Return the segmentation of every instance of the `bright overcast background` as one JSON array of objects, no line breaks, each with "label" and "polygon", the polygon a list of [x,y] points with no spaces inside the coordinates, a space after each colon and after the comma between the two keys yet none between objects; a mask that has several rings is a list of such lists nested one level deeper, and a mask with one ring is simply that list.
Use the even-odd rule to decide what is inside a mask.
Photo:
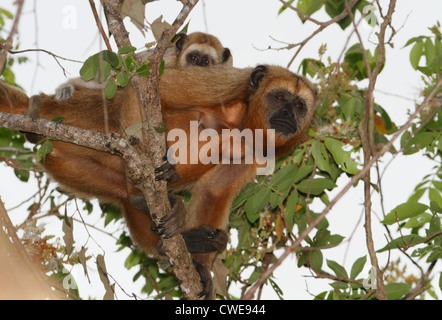
[{"label": "bright overcast background", "polygon": [[[308,22],[302,24],[296,14],[289,10],[278,16],[281,3],[277,0],[200,0],[189,16],[189,32],[198,31],[208,32],[218,37],[232,52],[235,67],[247,67],[265,63],[287,66],[295,51],[267,49],[280,47],[287,43],[296,43],[301,41],[318,27]],[[41,48],[63,57],[83,61],[89,56],[104,48],[87,0],[26,0],[19,27],[20,49]],[[394,39],[394,49],[387,47],[387,62],[378,80],[374,99],[388,111],[393,121],[399,126],[407,120],[407,110],[413,110],[416,102],[422,101],[419,95],[423,85],[419,74],[412,69],[408,60],[410,47],[402,48],[409,38],[423,34],[430,35],[428,28],[442,18],[442,0],[417,1],[409,0],[399,0],[393,18],[393,24],[398,32]],[[365,237],[362,216],[363,191],[360,184],[338,203],[327,217],[331,231],[351,239],[337,248],[324,251],[325,258],[333,259],[349,269],[356,258],[366,255]],[[430,169],[431,163],[416,156],[399,157],[390,165],[383,179],[386,212],[407,199],[415,186]],[[21,85],[29,95],[41,92],[53,93],[55,88],[66,80],[66,76],[53,58],[45,53],[26,53],[31,62],[14,68],[17,83]],[[136,270],[127,271],[122,264],[129,251],[115,253],[114,239],[88,228],[94,240],[88,239],[88,235],[80,224],[76,224],[76,247],[81,248],[88,240],[89,254],[104,254],[109,274],[129,293],[139,292],[142,282],[132,284],[132,277]],[[330,289],[325,280],[311,278],[307,269],[297,269],[295,256],[285,261],[275,272],[276,282],[280,285],[286,299],[311,299],[312,295]],[[304,57],[318,58],[318,49],[321,44],[327,43],[326,57],[330,56],[335,61],[343,49],[351,28],[344,32],[334,24],[310,41],[293,63],[291,70],[295,72]],[[0,168],[0,195],[7,209],[13,207],[36,191],[35,183],[20,183],[11,169],[2,164]],[[175,0],[161,0],[147,5],[146,16],[148,22],[152,22],[161,15],[171,24],[181,8],[181,3]],[[81,296],[102,299],[104,289],[98,279],[98,274],[92,269],[96,266],[90,262],[91,285],[87,282],[80,267],[73,269],[72,273],[78,282]],[[128,22],[132,44],[141,49],[145,43],[153,41],[151,34],[144,36]],[[366,48],[373,48],[373,43],[377,40],[372,28],[364,21],[359,28]],[[380,248],[386,245],[385,231],[374,217],[375,247]],[[59,60],[67,72],[67,77],[77,77],[81,64]],[[25,212],[25,207],[8,212],[15,224],[21,223]],[[61,233],[61,221],[55,219],[45,221],[51,233]],[[103,223],[98,214],[86,218],[88,222],[102,227]],[[16,13],[12,0],[2,0],[0,6]],[[270,287],[266,287],[262,298],[273,299],[277,298]],[[313,16],[318,20],[330,20],[323,9]],[[381,212],[375,195],[373,211],[380,217]],[[117,297],[124,300],[128,297],[117,288]],[[388,258],[381,255],[380,266],[384,265]],[[368,261],[362,275],[368,277]],[[338,180],[338,185],[343,186],[346,179]],[[353,36],[349,45],[356,43],[357,39]],[[437,295],[442,294],[436,286]],[[385,5],[386,1],[379,1]]]}]

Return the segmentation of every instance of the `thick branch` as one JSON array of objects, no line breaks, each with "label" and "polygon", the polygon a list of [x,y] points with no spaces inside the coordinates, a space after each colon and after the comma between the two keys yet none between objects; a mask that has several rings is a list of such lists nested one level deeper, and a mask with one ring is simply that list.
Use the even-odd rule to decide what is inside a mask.
[{"label": "thick branch", "polygon": [[[157,133],[155,128],[162,127],[162,122],[161,106],[158,89],[159,81],[159,68],[164,52],[170,44],[170,40],[184,21],[198,0],[181,1],[184,6],[170,29],[163,33],[153,54],[149,59],[150,63],[150,70],[148,79],[135,74],[131,79],[131,83],[137,92],[139,100],[144,109],[145,119],[148,119],[148,128],[144,133],[144,140],[140,147],[139,152],[145,154],[149,162],[143,176],[147,177],[146,183],[136,186],[142,191],[150,210],[152,218],[157,225],[161,218],[171,209],[167,195],[167,186],[165,182],[155,181],[154,171],[152,169],[161,165],[163,157],[166,153],[165,140],[164,134]],[[179,234],[169,239],[163,239],[163,249],[171,260],[175,274],[180,281],[182,290],[188,299],[197,299],[199,294],[202,290],[200,278],[195,270],[182,237]],[[130,45],[130,41],[121,17],[122,0],[103,0],[103,6],[108,22],[108,26],[119,48]]]},{"label": "thick branch", "polygon": [[34,119],[27,116],[0,112],[0,126],[8,128],[16,131],[31,132],[53,138],[59,140],[94,149],[94,150],[113,153],[122,157],[125,161],[128,168],[128,174],[133,177],[138,177],[142,176],[145,165],[143,160],[132,146],[122,137],[115,133],[108,134],[88,130],[42,119]]}]

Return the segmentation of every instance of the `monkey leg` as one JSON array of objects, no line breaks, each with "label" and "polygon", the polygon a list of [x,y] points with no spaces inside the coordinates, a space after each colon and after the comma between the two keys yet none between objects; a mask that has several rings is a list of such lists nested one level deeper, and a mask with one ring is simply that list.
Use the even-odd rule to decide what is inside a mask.
[{"label": "monkey leg", "polygon": [[[160,222],[158,225],[153,222],[151,228],[156,234],[163,237],[167,239],[181,232],[184,226],[185,218],[185,208],[182,199],[169,193],[168,197],[171,205],[171,211],[161,218]],[[130,202],[133,206],[142,211],[146,214],[150,216],[150,211],[148,206],[143,195],[135,195],[130,197]]]},{"label": "monkey leg", "polygon": [[124,163],[116,156],[111,155],[72,145],[66,147],[67,144],[53,141],[54,149],[52,153],[46,156],[44,163],[45,170],[69,192],[84,198],[96,197],[102,201],[114,203],[118,203],[123,199],[127,197],[126,180],[124,173]]},{"label": "monkey leg", "polygon": [[200,275],[203,286],[203,294],[206,299],[212,299],[214,296],[212,279],[210,274],[214,260],[218,253],[222,251],[226,248],[228,236],[226,230],[229,218],[229,213],[231,204],[234,198],[248,182],[252,180],[256,174],[256,170],[252,165],[224,164],[216,166],[203,175],[195,184],[192,190],[192,196],[188,212],[189,212],[185,231],[183,236],[189,245],[189,252],[191,252],[194,263]]},{"label": "monkey leg", "polygon": [[136,245],[138,245],[142,250],[148,254],[151,254],[158,258],[164,257],[161,251],[161,238],[156,233],[152,231],[151,227],[153,222],[149,214],[147,214],[143,211],[135,207],[128,201],[123,201],[124,216],[132,239]]}]

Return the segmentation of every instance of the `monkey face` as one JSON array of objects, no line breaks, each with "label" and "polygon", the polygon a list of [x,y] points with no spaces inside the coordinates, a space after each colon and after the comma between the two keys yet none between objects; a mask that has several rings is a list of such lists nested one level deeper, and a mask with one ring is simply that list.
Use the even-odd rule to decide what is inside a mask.
[{"label": "monkey face", "polygon": [[229,61],[231,57],[230,49],[224,48],[216,37],[203,33],[196,32],[189,35],[183,34],[179,34],[179,38],[175,45],[177,53],[178,65],[182,67],[189,66],[199,66],[203,67],[211,65],[223,64]]},{"label": "monkey face", "polygon": [[285,136],[289,136],[295,134],[298,129],[298,122],[301,122],[304,118],[307,111],[306,103],[301,97],[286,90],[279,91],[277,88],[274,92],[270,92],[267,96],[267,103],[272,106],[273,111],[270,115],[268,121],[271,129],[275,129],[275,132]]},{"label": "monkey face", "polygon": [[204,53],[198,50],[195,50],[185,54],[185,62],[186,66],[192,66],[190,65],[198,66],[202,66],[202,67],[210,65],[214,65],[215,63],[214,57]]},{"label": "monkey face", "polygon": [[250,78],[250,85],[255,91],[252,98],[256,101],[261,101],[260,105],[256,105],[253,112],[259,113],[261,118],[264,119],[263,127],[275,130],[276,135],[280,137],[281,143],[288,139],[297,138],[304,132],[308,125],[313,114],[313,105],[315,97],[315,91],[309,82],[304,78],[294,74],[282,68],[265,66],[258,66],[253,71]]}]

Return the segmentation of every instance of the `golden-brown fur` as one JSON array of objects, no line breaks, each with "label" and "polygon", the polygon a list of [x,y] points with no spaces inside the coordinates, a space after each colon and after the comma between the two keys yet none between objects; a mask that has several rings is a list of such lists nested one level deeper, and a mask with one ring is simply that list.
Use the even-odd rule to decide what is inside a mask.
[{"label": "golden-brown fur", "polygon": [[[192,67],[165,70],[160,83],[160,93],[167,132],[179,128],[189,134],[189,121],[200,121],[199,133],[204,128],[225,129],[276,129],[276,157],[280,157],[290,152],[305,133],[313,115],[314,91],[307,80],[280,67],[260,66],[256,68],[238,69],[220,65],[207,68]],[[150,229],[152,222],[150,215],[131,204],[131,195],[128,191],[124,163],[120,157],[59,141],[53,141],[54,151],[45,158],[44,166],[50,175],[72,193],[93,197],[119,205],[124,211],[124,215],[131,234],[136,243],[147,252],[158,255],[156,250],[161,238]],[[191,186],[192,197],[183,231],[189,232],[188,239],[196,236],[191,232],[207,226],[215,230],[226,230],[230,207],[234,198],[256,174],[258,164],[177,164],[174,168],[181,178],[169,184],[170,189],[178,189]],[[103,101],[101,91],[78,86],[72,98],[66,101],[58,101],[52,96],[41,94],[39,117],[47,119],[63,116],[63,123],[97,131],[104,131]],[[129,126],[142,119],[139,103],[134,89],[130,85],[123,89],[119,89],[114,99],[106,101],[109,118],[109,130],[122,132]],[[0,111],[22,113],[28,97],[14,88],[0,84]],[[194,259],[206,270],[210,270],[213,258],[218,251],[193,254]],[[285,123],[280,110],[288,113],[293,118],[289,124]],[[210,297],[211,286],[209,282],[205,294]]]},{"label": "golden-brown fur", "polygon": [[[165,68],[175,68],[191,66],[196,66],[205,67],[211,65],[226,64],[231,66],[233,62],[230,50],[222,45],[218,38],[212,35],[200,32],[195,32],[187,35],[183,33],[177,35],[177,39],[174,45],[169,46],[164,55]],[[58,100],[67,100],[71,98],[76,87],[85,87],[91,89],[104,89],[106,81],[100,82],[96,79],[89,81],[85,81],[80,77],[70,79],[65,83],[59,86],[55,91],[55,95]],[[136,55],[143,61],[148,61],[148,58],[153,54],[153,49],[140,52]]]}]

